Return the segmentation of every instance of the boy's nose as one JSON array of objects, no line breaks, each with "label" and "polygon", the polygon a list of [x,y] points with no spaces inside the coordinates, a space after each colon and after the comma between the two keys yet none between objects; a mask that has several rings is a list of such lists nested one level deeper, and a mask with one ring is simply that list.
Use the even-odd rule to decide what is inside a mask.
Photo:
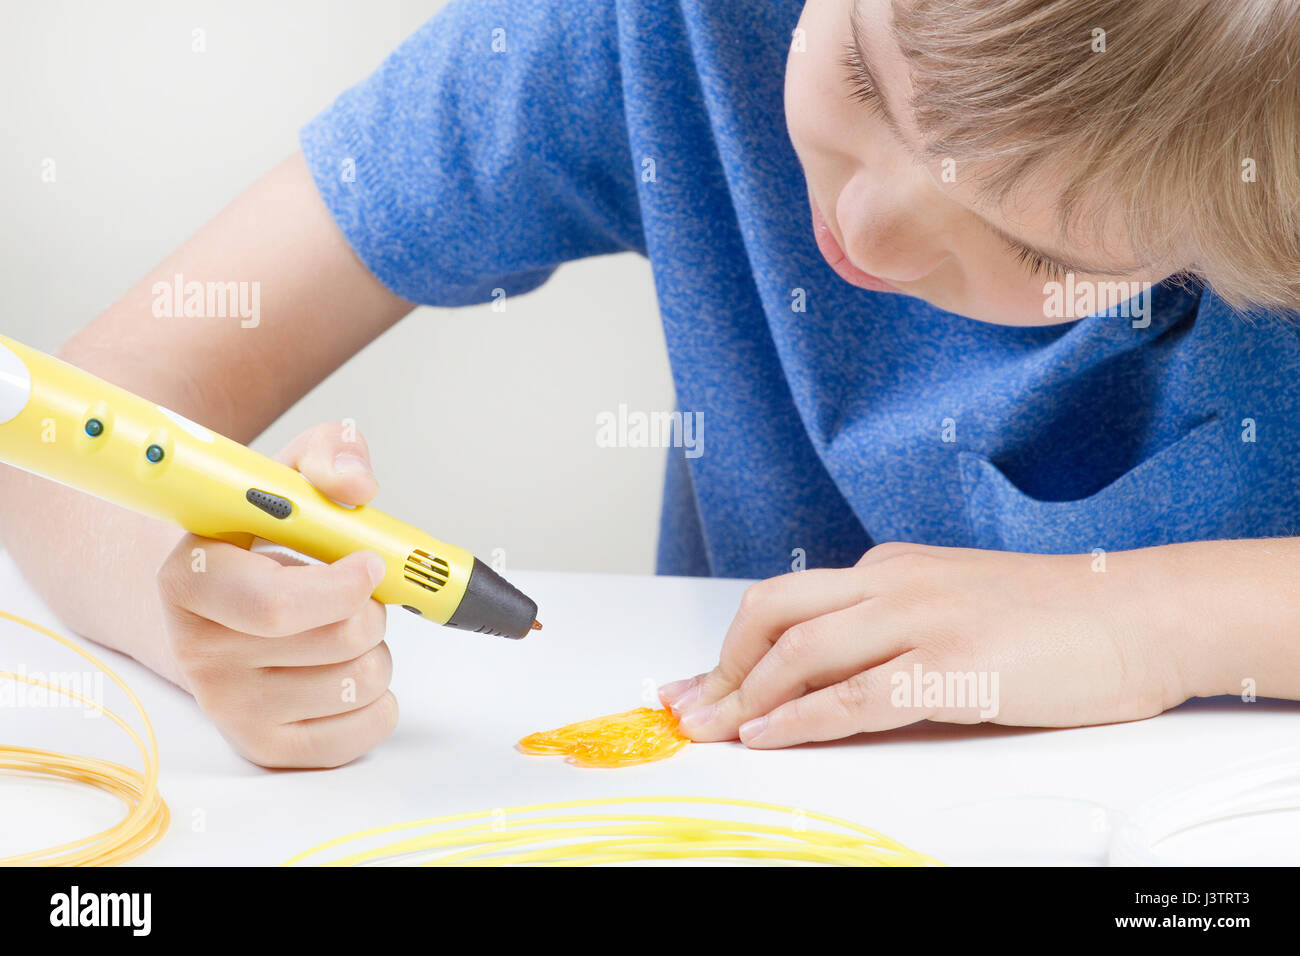
[{"label": "boy's nose", "polygon": [[917,281],[933,271],[946,256],[941,234],[936,227],[941,221],[941,213],[922,189],[911,188],[895,181],[884,183],[859,175],[853,178],[840,193],[836,207],[844,251],[852,263],[863,271],[891,282],[907,283]]}]

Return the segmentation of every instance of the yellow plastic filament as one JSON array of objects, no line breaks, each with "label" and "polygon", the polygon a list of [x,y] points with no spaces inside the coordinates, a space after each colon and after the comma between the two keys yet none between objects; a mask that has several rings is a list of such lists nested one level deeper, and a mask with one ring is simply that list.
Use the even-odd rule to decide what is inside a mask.
[{"label": "yellow plastic filament", "polygon": [[[283,865],[292,866],[349,844],[362,845],[387,834],[420,829],[433,830],[383,845],[313,862],[328,866],[416,864],[427,866],[497,866],[520,865],[577,866],[655,861],[742,861],[764,863],[803,863],[852,866],[939,866],[943,864],[870,829],[839,818],[779,805],[738,799],[684,796],[643,796],[546,803],[440,817],[364,830],[320,844],[290,859]],[[639,806],[650,808],[657,804],[688,804],[703,807],[743,808],[767,821],[739,821],[707,816],[675,816],[654,812],[608,812],[608,807]]]},{"label": "yellow plastic filament", "polygon": [[0,611],[0,616],[50,638],[80,655],[120,687],[138,712],[145,732],[145,739],[114,712],[72,690],[26,675],[0,670],[0,679],[24,682],[76,700],[108,717],[130,737],[142,754],[142,771],[111,762],[82,755],[66,755],[38,749],[0,745],[0,770],[65,779],[92,786],[119,797],[129,809],[124,819],[114,826],[86,837],[48,849],[0,858],[0,865],[83,866],[115,865],[130,860],[159,841],[169,826],[169,811],[158,790],[158,753],[154,730],[138,697],[114,672],[94,656],[53,631],[11,613]]},{"label": "yellow plastic filament", "polygon": [[552,730],[535,733],[521,739],[516,746],[527,754],[566,755],[569,762],[582,767],[619,767],[659,760],[676,753],[690,741],[677,730],[678,721],[670,710],[641,707],[631,711],[590,719]]}]

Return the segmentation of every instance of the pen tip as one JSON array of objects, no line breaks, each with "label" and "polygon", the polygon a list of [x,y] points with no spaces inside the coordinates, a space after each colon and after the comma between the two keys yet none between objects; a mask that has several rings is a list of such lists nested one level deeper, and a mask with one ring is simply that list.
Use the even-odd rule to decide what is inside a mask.
[{"label": "pen tip", "polygon": [[542,625],[539,621],[535,619],[532,624],[531,627],[532,630],[542,630]]}]

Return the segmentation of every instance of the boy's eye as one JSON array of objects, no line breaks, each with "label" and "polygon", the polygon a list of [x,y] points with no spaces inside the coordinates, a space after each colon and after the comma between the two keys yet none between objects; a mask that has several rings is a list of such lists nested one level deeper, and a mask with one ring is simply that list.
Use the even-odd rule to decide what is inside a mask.
[{"label": "boy's eye", "polygon": [[1027,269],[1031,276],[1045,275],[1049,278],[1058,281],[1063,281],[1066,276],[1066,270],[1054,261],[1045,258],[1026,247],[1012,243],[1008,243],[1008,247],[1015,253],[1017,261]]},{"label": "boy's eye", "polygon": [[[850,99],[871,107],[884,113],[870,73],[865,66],[858,48],[853,42],[846,42],[841,57],[841,65],[846,75]],[[1054,261],[1046,258],[1025,246],[1004,240],[1007,246],[1015,255],[1017,261],[1033,276],[1043,275],[1056,281],[1064,281],[1068,270]]]},{"label": "boy's eye", "polygon": [[855,44],[850,42],[845,44],[841,59],[841,64],[845,72],[849,88],[849,95],[852,100],[864,104],[879,107],[877,93],[872,82],[871,78],[862,61],[861,56]]}]

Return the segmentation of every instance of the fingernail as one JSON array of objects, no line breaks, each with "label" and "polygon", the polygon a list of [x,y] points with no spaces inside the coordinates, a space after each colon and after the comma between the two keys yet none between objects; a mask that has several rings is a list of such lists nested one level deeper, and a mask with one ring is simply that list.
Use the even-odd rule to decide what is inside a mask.
[{"label": "fingernail", "polygon": [[671,706],[675,703],[676,699],[680,696],[692,685],[694,678],[689,678],[672,682],[661,686],[658,691],[659,697],[665,704]]},{"label": "fingernail", "polygon": [[716,710],[716,705],[708,705],[691,711],[681,718],[679,725],[680,729],[689,735],[694,730],[701,728],[711,720]]},{"label": "fingernail", "polygon": [[741,725],[738,732],[742,743],[748,746],[755,742],[765,731],[768,721],[767,716],[762,716],[751,720]]},{"label": "fingernail", "polygon": [[700,696],[701,689],[698,683],[691,687],[675,701],[670,704],[670,709],[679,716],[688,712]]},{"label": "fingernail", "polygon": [[354,454],[345,452],[337,455],[334,460],[333,467],[336,474],[370,473],[371,469],[368,463],[362,458]]},{"label": "fingernail", "polygon": [[366,556],[366,566],[370,577],[372,588],[377,587],[384,578],[386,574],[386,565],[383,559],[377,554],[372,552]]}]

